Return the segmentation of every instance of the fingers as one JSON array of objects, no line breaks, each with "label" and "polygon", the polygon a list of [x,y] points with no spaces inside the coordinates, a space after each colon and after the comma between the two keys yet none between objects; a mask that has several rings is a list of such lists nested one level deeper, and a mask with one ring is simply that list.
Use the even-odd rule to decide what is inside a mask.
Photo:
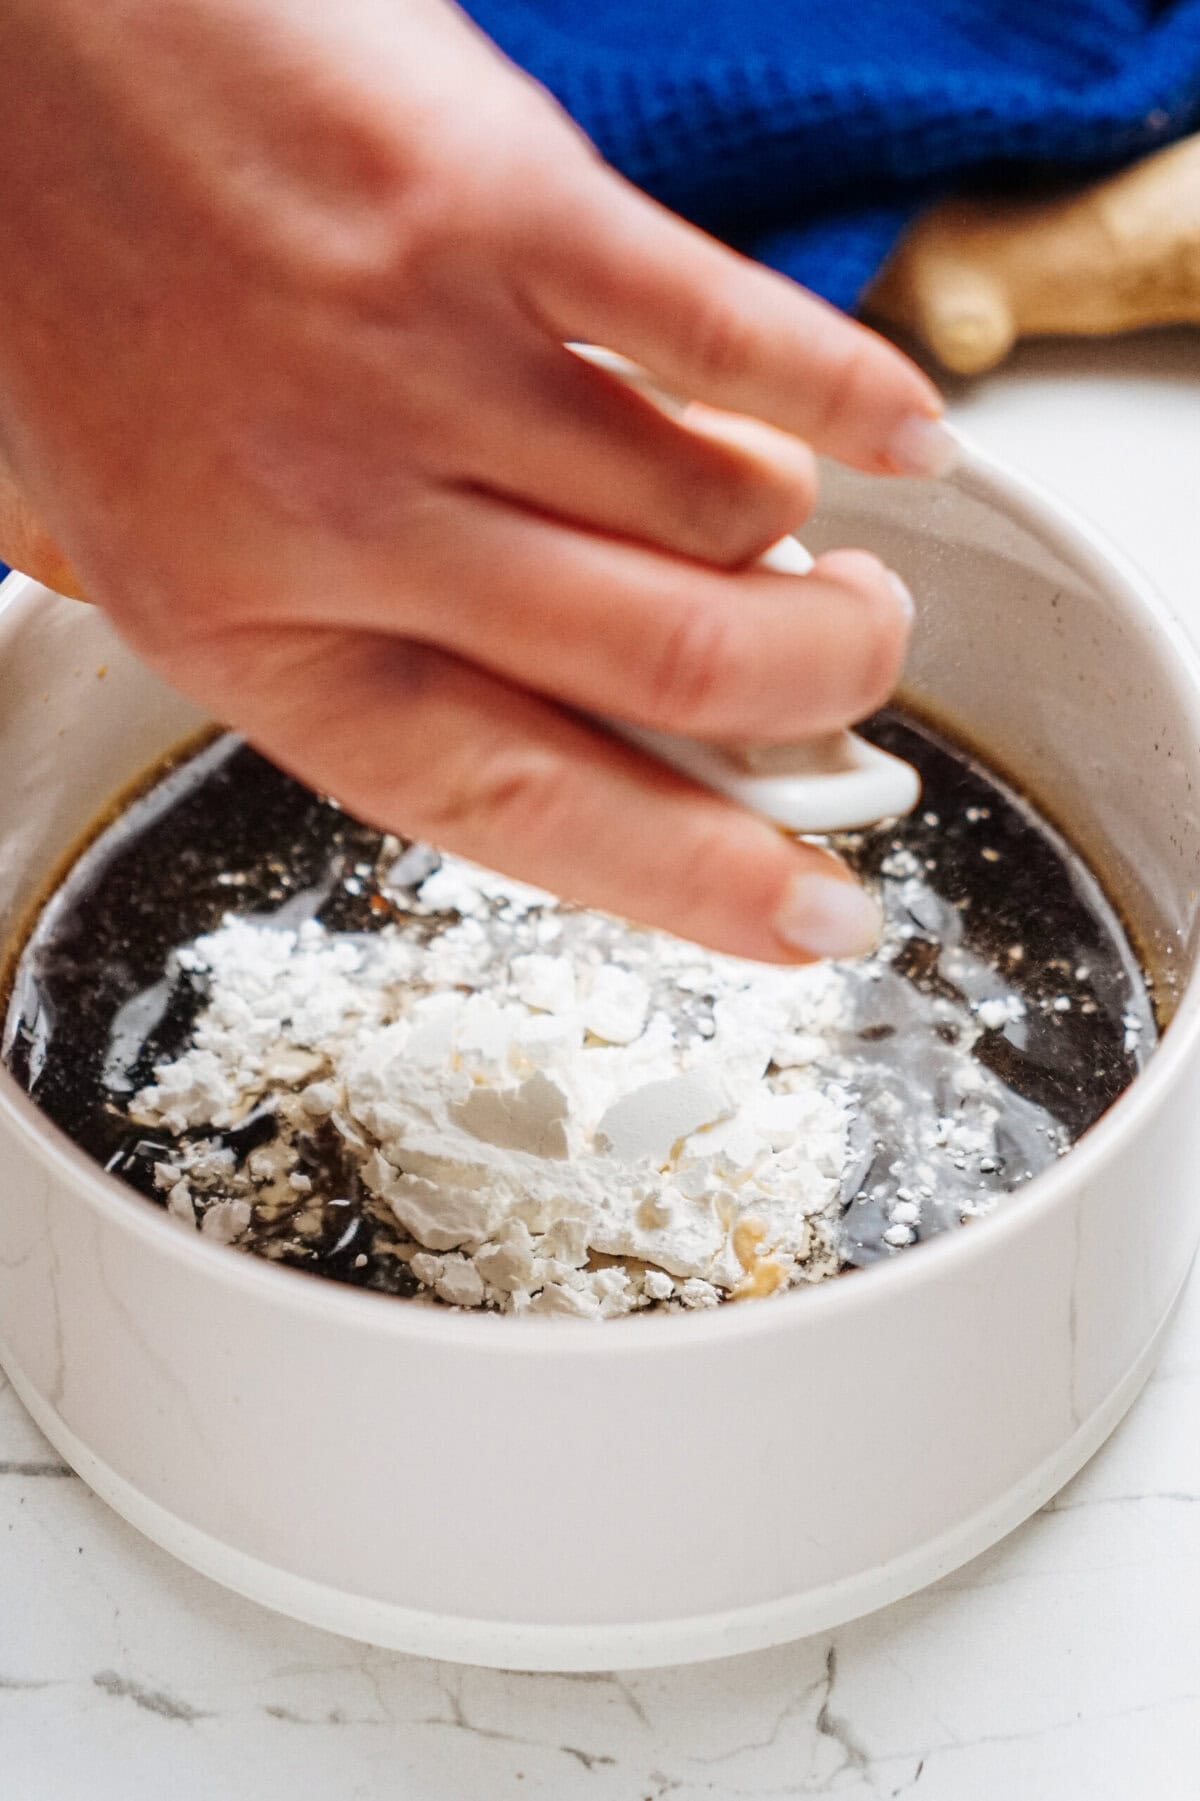
[{"label": "fingers", "polygon": [[545,232],[530,249],[527,278],[533,300],[556,335],[604,344],[643,365],[672,388],[726,410],[759,418],[806,439],[814,448],[867,471],[934,475],[944,473],[954,460],[954,440],[938,420],[942,409],[937,390],[911,362],[879,337],[795,285],[731,252],[640,194],[608,171],[596,168],[585,205],[576,190],[556,232]]},{"label": "fingers", "polygon": [[778,429],[695,405],[673,418],[617,378],[554,346],[525,369],[518,398],[520,430],[506,408],[478,407],[464,429],[469,433],[465,448],[484,485],[573,523],[728,567],[749,561],[809,516],[816,490],[815,461],[807,447]]},{"label": "fingers", "polygon": [[[890,692],[901,669],[912,607],[896,578],[867,553],[840,552],[821,557],[810,576],[799,578],[755,570],[729,574],[574,530],[482,494],[448,495],[439,514],[422,522],[431,535],[428,552],[408,534],[403,569],[383,555],[336,584],[337,622],[429,640],[570,705],[701,738],[786,742],[843,726],[873,711]],[[302,603],[323,623],[335,616],[324,584],[314,583]],[[408,599],[398,599],[402,579],[408,582]]]},{"label": "fingers", "polygon": [[820,955],[857,955],[872,946],[879,928],[878,908],[823,851],[787,840],[772,828],[567,715],[444,653],[362,634],[265,631],[189,658],[187,681],[193,693],[249,732],[264,752],[371,823],[436,844],[575,900],[678,933],[722,951],[766,961],[805,961]]}]

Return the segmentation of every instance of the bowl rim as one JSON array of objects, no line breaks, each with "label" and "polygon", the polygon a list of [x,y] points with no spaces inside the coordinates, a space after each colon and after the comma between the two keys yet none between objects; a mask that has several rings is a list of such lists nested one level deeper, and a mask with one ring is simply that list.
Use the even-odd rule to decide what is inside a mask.
[{"label": "bowl rim", "polygon": [[[831,1280],[796,1288],[764,1305],[706,1308],[661,1319],[658,1315],[597,1322],[486,1315],[452,1309],[404,1305],[397,1297],[328,1280],[205,1240],[99,1166],[44,1114],[5,1068],[0,1067],[0,1130],[13,1131],[50,1174],[104,1221],[196,1274],[285,1311],[391,1339],[505,1356],[541,1356],[552,1346],[557,1358],[639,1355],[651,1345],[683,1351],[820,1329],[821,1321],[866,1310],[895,1294],[954,1278],[970,1279],[1004,1241],[1034,1231],[1042,1219],[1065,1206],[1124,1144],[1145,1128],[1184,1078],[1200,1047],[1200,959],[1184,985],[1178,1007],[1144,1070],[1063,1158],[1012,1193],[976,1229],[947,1232],[862,1272],[866,1280]],[[963,440],[960,462],[945,483],[996,506],[1154,629],[1169,649],[1179,700],[1200,718],[1200,655],[1174,609],[1126,553],[1066,502]],[[38,584],[16,572],[0,583],[0,614]]]}]

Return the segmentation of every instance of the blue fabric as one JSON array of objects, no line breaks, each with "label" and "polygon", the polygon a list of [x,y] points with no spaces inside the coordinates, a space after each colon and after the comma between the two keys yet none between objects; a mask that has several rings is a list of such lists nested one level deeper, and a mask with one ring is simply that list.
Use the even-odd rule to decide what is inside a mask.
[{"label": "blue fabric", "polygon": [[851,308],[913,214],[940,194],[981,176],[1002,178],[1036,163],[1070,171],[1100,169],[1132,159],[1200,125],[1200,0],[799,0],[467,0],[467,9],[508,54],[551,89],[615,166],[666,204],[843,305]]}]

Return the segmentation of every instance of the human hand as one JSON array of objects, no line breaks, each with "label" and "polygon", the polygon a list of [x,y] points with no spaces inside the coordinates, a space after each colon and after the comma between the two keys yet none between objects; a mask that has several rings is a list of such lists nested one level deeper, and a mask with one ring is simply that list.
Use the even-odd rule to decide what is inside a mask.
[{"label": "human hand", "polygon": [[[791,741],[860,719],[888,695],[902,662],[910,609],[889,572],[862,551],[832,553],[803,579],[752,570],[753,557],[805,517],[814,497],[812,446],[864,469],[935,472],[945,453],[934,389],[900,354],[808,295],[707,240],[606,170],[563,114],[442,0],[173,0],[10,0],[0,20],[0,57],[23,70],[8,127],[21,149],[0,187],[0,420],[15,478],[100,604],[145,660],[284,765],[373,823],[433,842],[576,898],[750,957],[789,960],[866,948],[875,908],[829,859],[654,764],[577,716],[578,707],[703,738]],[[562,347],[570,339],[608,344],[699,402],[676,421]]]}]

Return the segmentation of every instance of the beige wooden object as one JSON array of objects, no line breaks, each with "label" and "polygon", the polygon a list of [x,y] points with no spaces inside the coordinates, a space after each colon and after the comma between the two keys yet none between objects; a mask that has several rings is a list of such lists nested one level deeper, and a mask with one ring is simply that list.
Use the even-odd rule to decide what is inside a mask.
[{"label": "beige wooden object", "polygon": [[1150,325],[1200,321],[1200,136],[1194,136],[1064,198],[1008,201],[956,200],[937,207],[915,224],[868,293],[865,310],[881,323],[911,332],[951,371],[971,375],[999,363],[1019,337],[1044,334],[1105,335]]}]

